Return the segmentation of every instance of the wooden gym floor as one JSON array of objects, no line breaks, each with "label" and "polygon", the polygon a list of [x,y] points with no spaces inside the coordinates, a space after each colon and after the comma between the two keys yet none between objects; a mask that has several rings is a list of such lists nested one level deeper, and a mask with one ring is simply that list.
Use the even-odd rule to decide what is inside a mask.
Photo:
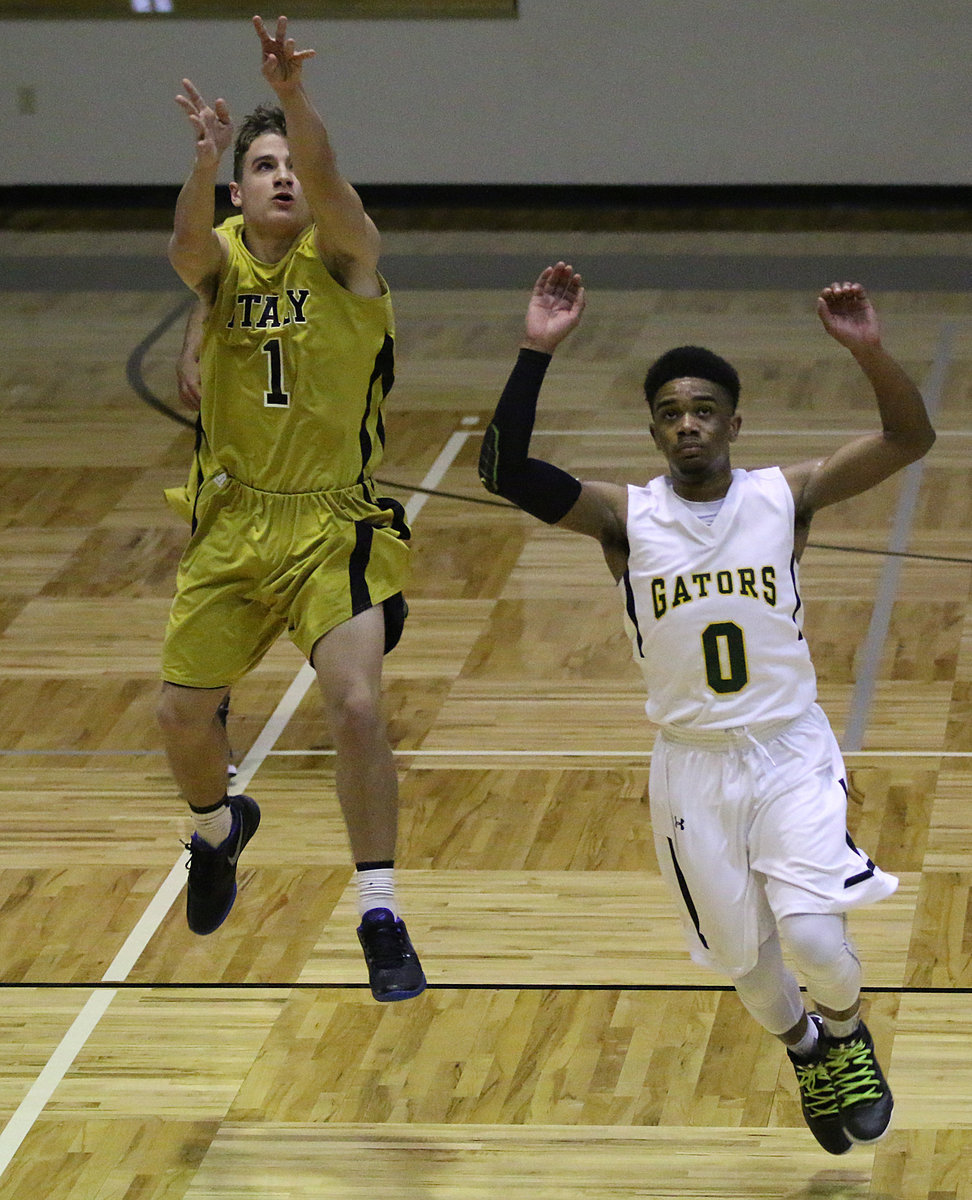
[{"label": "wooden gym floor", "polygon": [[[388,235],[385,268],[396,294],[400,344],[383,476],[414,518],[415,572],[404,641],[386,662],[387,716],[401,771],[400,897],[431,988],[411,1003],[373,1003],[355,937],[352,873],[318,704],[296,651],[281,643],[234,693],[230,732],[264,821],[241,866],[241,894],[228,924],[207,940],[188,934],[182,910],[184,814],[167,774],[153,717],[160,640],[185,527],[162,505],[161,488],[184,479],[191,435],[150,403],[171,404],[183,295],[164,262],[164,232],[25,232],[0,230],[5,319],[0,330],[0,781],[4,818],[0,852],[0,1195],[5,1200],[445,1200],[607,1198],[967,1200],[972,1196],[972,522],[968,462],[972,441],[972,237],[967,233],[403,232]],[[691,965],[656,870],[646,812],[651,735],[609,577],[595,546],[486,500],[474,473],[480,435],[513,359],[529,287],[540,266],[568,256],[591,284],[585,325],[557,357],[544,392],[536,450],[584,477],[641,481],[657,470],[637,389],[646,360],[673,343],[699,340],[735,360],[745,382],[737,465],[753,466],[823,454],[875,416],[852,362],[820,329],[812,308],[817,287],[861,272],[876,291],[889,346],[923,383],[941,436],[931,455],[906,475],[818,518],[801,576],[822,699],[846,750],[852,781],[852,836],[902,882],[896,895],[851,922],[866,968],[868,1019],[898,1099],[893,1131],[879,1146],[830,1159],[802,1125],[792,1072],[778,1043],[753,1024],[722,980]]]}]

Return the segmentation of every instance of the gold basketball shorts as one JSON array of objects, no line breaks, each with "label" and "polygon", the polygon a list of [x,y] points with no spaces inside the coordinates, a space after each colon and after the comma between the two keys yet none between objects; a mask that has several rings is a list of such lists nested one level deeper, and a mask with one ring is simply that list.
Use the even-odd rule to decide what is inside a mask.
[{"label": "gold basketball shorts", "polygon": [[336,491],[289,494],[259,492],[221,471],[203,482],[195,504],[196,526],[181,560],[163,648],[162,677],[169,683],[208,689],[230,685],[254,667],[284,631],[309,660],[315,643],[328,631],[364,610],[385,602],[387,632],[400,617],[386,650],[397,641],[405,606],[400,594],[407,581],[410,535],[400,503],[375,495],[367,484]]}]

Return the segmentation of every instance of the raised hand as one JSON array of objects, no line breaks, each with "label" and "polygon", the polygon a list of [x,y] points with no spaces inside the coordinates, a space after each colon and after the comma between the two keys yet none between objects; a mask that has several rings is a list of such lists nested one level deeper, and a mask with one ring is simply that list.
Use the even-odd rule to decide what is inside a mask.
[{"label": "raised hand", "polygon": [[196,148],[198,157],[218,160],[233,141],[233,129],[228,107],[224,99],[218,99],[210,106],[189,79],[183,79],[182,84],[188,94],[176,96],[176,102],[188,116],[196,135]]},{"label": "raised hand", "polygon": [[287,19],[284,15],[278,18],[274,36],[270,35],[262,18],[254,15],[253,23],[261,42],[262,58],[261,71],[268,82],[278,93],[300,87],[303,62],[317,54],[313,49],[296,51],[295,39],[287,37]]},{"label": "raised hand", "polygon": [[876,347],[881,345],[881,333],[877,315],[862,285],[849,282],[835,283],[823,289],[817,301],[817,312],[827,332],[842,345],[851,350],[857,347]]},{"label": "raised hand", "polygon": [[578,325],[585,306],[586,298],[580,275],[574,272],[572,266],[561,261],[542,272],[533,288],[526,316],[526,342],[533,348],[550,353]]}]

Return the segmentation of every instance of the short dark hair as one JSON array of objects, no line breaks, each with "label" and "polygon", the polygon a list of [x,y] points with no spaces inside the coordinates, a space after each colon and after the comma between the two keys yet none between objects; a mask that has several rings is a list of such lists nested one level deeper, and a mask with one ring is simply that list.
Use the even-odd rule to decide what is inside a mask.
[{"label": "short dark hair", "polygon": [[233,173],[234,180],[240,182],[243,163],[247,152],[254,141],[260,136],[267,133],[277,133],[286,139],[287,133],[285,116],[281,108],[261,104],[243,119],[238,130],[234,144]]},{"label": "short dark hair", "polygon": [[645,399],[652,409],[656,394],[665,383],[677,378],[701,378],[717,384],[729,394],[734,412],[737,405],[740,391],[740,381],[736,371],[729,362],[706,348],[695,346],[679,346],[666,351],[648,369],[644,382]]}]

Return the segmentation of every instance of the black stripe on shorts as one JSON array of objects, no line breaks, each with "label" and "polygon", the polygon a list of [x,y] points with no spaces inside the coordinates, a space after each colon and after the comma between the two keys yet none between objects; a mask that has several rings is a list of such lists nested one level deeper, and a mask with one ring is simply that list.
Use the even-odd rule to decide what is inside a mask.
[{"label": "black stripe on shorts", "polygon": [[373,607],[369,586],[366,579],[366,572],[369,564],[374,531],[372,525],[366,521],[357,521],[355,525],[355,545],[350,557],[349,566],[349,581],[352,616]]},{"label": "black stripe on shorts", "polygon": [[385,496],[379,496],[374,499],[375,505],[391,514],[392,520],[392,528],[403,542],[411,539],[411,531],[407,523],[405,508],[397,499]]},{"label": "black stripe on shorts", "polygon": [[680,891],[687,910],[691,918],[702,946],[708,949],[708,944],[701,931],[698,914],[686,881],[677,859],[673,842],[670,836],[667,840]]},{"label": "black stripe on shorts", "polygon": [[856,846],[849,833],[845,835],[847,843],[850,849],[865,861],[867,867],[864,871],[849,877],[844,882],[844,888],[846,889],[864,882],[873,877],[875,869],[875,865],[872,860],[861,852]]}]

